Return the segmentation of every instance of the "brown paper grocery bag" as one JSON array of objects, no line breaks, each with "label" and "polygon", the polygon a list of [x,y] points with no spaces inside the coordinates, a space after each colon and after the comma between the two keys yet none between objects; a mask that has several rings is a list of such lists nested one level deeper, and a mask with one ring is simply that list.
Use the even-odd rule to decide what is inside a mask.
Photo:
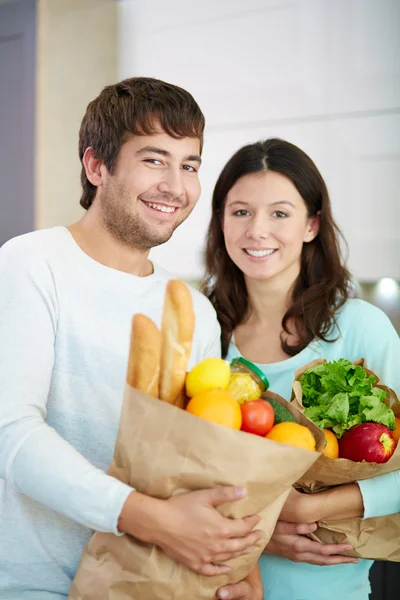
[{"label": "brown paper grocery bag", "polygon": [[[226,584],[239,581],[249,574],[270,537],[292,484],[317,460],[319,453],[280,444],[261,437],[213,424],[127,386],[121,415],[120,426],[110,473],[145,494],[159,498],[167,498],[176,493],[224,485],[247,486],[248,494],[244,500],[220,507],[223,515],[240,518],[257,512],[263,518],[257,527],[264,531],[265,537],[257,546],[252,554],[232,560],[232,574],[209,578],[198,575],[172,560],[157,547],[143,543],[128,535],[120,536],[102,533],[94,534],[84,552],[69,595],[69,600],[178,600],[215,598],[216,589]],[[323,434],[311,423],[310,428],[316,432],[318,447],[323,447]],[[307,421],[295,407],[288,407],[301,420]],[[272,395],[284,405],[288,404],[283,398]]]},{"label": "brown paper grocery bag", "polygon": [[[318,529],[308,537],[323,543],[350,543],[355,550],[345,553],[351,556],[369,559],[386,560],[400,562],[400,513],[392,515],[368,519],[356,518],[325,522],[318,522]],[[300,478],[296,485],[305,492],[316,492],[334,486],[371,478],[400,469],[400,442],[394,453],[387,463],[381,464],[363,462],[359,463],[344,459],[330,459],[322,454],[316,463],[312,465],[305,475]],[[317,359],[296,371],[291,404],[300,410],[304,411],[300,381],[301,375],[310,368],[326,362],[324,359]],[[395,392],[383,384],[376,374],[364,367],[364,358],[353,363],[363,367],[369,375],[373,375],[377,381],[374,385],[389,392],[386,401],[392,408],[396,416],[400,418],[400,402]]]}]

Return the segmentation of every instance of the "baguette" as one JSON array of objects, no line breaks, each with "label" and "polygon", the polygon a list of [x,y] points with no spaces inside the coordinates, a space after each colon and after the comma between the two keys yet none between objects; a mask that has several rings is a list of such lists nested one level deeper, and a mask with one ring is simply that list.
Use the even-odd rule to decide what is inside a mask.
[{"label": "baguette", "polygon": [[187,368],[191,353],[195,321],[191,292],[183,282],[178,280],[170,280],[167,285],[164,303],[161,332],[162,336],[161,363],[159,398],[164,401],[183,407],[184,399],[184,387]]},{"label": "baguette", "polygon": [[132,323],[130,348],[128,364],[127,383],[131,386],[157,398],[159,389],[160,366],[161,350],[161,333],[153,321],[143,314],[136,314],[133,318]]}]

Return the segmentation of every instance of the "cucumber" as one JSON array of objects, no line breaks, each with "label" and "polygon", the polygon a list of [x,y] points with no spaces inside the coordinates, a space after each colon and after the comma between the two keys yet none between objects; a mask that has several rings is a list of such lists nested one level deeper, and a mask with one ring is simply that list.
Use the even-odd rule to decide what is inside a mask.
[{"label": "cucumber", "polygon": [[275,424],[278,424],[282,422],[293,422],[297,423],[297,421],[293,415],[283,406],[275,400],[270,398],[266,398],[265,400],[270,403],[274,411],[275,415]]}]

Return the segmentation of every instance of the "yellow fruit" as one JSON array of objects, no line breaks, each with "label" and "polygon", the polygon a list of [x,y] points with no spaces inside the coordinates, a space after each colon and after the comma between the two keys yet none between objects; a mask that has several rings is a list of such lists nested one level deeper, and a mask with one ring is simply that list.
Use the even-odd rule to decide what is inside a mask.
[{"label": "yellow fruit", "polygon": [[395,429],[391,431],[392,435],[396,442],[399,442],[400,436],[400,418],[396,417],[395,418]]},{"label": "yellow fruit", "polygon": [[192,397],[187,406],[186,410],[190,413],[209,421],[235,429],[239,430],[242,423],[242,416],[240,407],[236,400],[225,390],[221,389],[216,389],[201,392]]},{"label": "yellow fruit", "polygon": [[275,441],[301,448],[315,451],[316,446],[316,442],[314,437],[310,430],[306,427],[297,423],[289,422],[281,422],[273,427],[267,435],[266,438]]},{"label": "yellow fruit", "polygon": [[259,386],[250,374],[242,373],[232,373],[228,384],[227,391],[240,403],[259,399],[261,396],[261,390]]},{"label": "yellow fruit", "polygon": [[323,450],[324,455],[330,458],[335,459],[339,458],[339,448],[338,441],[334,433],[330,430],[324,429],[326,440],[326,444]]},{"label": "yellow fruit", "polygon": [[225,389],[228,385],[230,377],[230,364],[225,360],[217,358],[206,358],[197,364],[188,374],[186,380],[186,392],[189,397],[192,397],[200,392],[217,388]]}]

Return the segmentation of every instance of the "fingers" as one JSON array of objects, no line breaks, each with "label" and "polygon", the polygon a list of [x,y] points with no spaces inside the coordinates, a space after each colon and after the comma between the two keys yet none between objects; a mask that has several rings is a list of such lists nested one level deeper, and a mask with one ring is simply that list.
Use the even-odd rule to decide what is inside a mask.
[{"label": "fingers", "polygon": [[207,563],[198,568],[193,568],[191,569],[200,574],[208,577],[212,577],[218,575],[226,574],[231,572],[231,567],[224,565],[220,565],[209,563]]},{"label": "fingers", "polygon": [[279,520],[275,527],[274,534],[289,535],[304,535],[316,531],[317,527],[316,523],[308,523],[300,524],[283,521]]},{"label": "fingers", "polygon": [[207,557],[205,562],[225,562],[233,558],[254,552],[254,545],[263,538],[264,533],[260,531],[256,531],[243,538],[235,538],[229,539],[215,543],[211,550],[211,554]]},{"label": "fingers", "polygon": [[231,553],[225,553],[217,554],[213,560],[217,563],[220,563],[228,561],[238,557],[241,556],[253,553],[255,549],[254,547],[250,547],[243,551]]},{"label": "fingers", "polygon": [[322,555],[310,553],[305,553],[297,556],[294,562],[304,562],[315,565],[320,566],[329,566],[341,564],[358,563],[358,559],[341,555],[322,556]]},{"label": "fingers", "polygon": [[208,502],[211,506],[216,507],[222,504],[237,501],[243,498],[247,495],[247,491],[245,488],[229,486],[222,486],[214,488],[207,490],[202,490],[201,493],[203,493],[207,496]]},{"label": "fingers", "polygon": [[[255,526],[259,523],[260,519],[259,515],[254,515],[241,519],[225,519],[224,528],[225,537],[230,538],[241,538],[246,536],[253,532]],[[262,532],[258,532],[259,540],[263,536]]]},{"label": "fingers", "polygon": [[223,600],[252,600],[253,595],[251,585],[246,581],[242,581],[238,583],[226,586],[225,586],[217,591],[217,598]]},{"label": "fingers", "polygon": [[352,550],[352,546],[348,544],[322,544],[322,543],[310,540],[307,538],[302,538],[296,541],[295,546],[296,551],[300,553],[308,552],[319,555],[323,556],[338,555],[342,553],[347,551]]}]

